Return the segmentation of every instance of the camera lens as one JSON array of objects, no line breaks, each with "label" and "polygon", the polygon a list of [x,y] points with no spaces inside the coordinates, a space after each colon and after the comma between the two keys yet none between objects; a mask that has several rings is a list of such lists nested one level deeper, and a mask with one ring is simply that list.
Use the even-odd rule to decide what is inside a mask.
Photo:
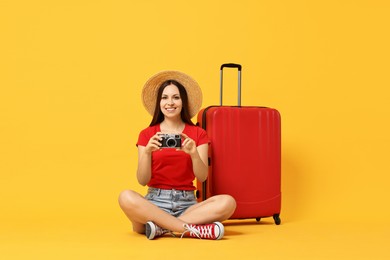
[{"label": "camera lens", "polygon": [[176,147],[176,143],[177,143],[175,139],[171,138],[170,138],[166,140],[167,147]]}]

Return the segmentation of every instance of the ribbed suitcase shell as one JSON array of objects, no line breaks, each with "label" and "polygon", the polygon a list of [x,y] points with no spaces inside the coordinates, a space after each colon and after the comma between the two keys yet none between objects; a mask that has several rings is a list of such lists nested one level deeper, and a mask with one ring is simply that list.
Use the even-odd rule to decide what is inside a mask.
[{"label": "ribbed suitcase shell", "polygon": [[209,153],[209,173],[208,180],[202,184],[198,182],[199,202],[211,196],[221,194],[228,194],[234,197],[237,203],[237,208],[231,219],[258,218],[273,216],[276,224],[280,224],[281,194],[281,121],[279,112],[273,108],[241,106],[234,107],[226,106],[211,106],[200,111],[198,115],[198,124],[205,129],[211,142]]}]

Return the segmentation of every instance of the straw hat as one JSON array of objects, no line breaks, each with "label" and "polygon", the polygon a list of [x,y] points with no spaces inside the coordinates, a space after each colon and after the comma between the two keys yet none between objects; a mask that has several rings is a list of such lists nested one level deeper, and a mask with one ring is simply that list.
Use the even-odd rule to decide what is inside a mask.
[{"label": "straw hat", "polygon": [[174,80],[178,82],[184,86],[186,90],[188,97],[189,113],[192,119],[198,112],[202,104],[202,92],[200,87],[198,83],[192,78],[186,74],[178,71],[161,71],[150,78],[145,84],[142,91],[142,100],[145,107],[149,114],[154,115],[155,106],[157,98],[158,89],[165,81],[170,80]]}]

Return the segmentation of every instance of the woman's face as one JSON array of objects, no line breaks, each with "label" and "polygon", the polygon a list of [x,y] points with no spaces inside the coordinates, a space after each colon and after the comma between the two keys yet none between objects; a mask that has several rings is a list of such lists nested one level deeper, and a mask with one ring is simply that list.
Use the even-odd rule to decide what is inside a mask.
[{"label": "woman's face", "polygon": [[182,101],[178,87],[172,84],[167,86],[166,86],[162,94],[160,104],[160,108],[165,117],[173,118],[176,117],[180,117],[182,108]]}]

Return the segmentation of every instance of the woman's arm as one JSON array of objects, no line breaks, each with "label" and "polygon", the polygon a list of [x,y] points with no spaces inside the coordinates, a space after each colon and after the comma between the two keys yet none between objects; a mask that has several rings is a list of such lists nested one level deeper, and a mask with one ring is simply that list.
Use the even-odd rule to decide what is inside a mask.
[{"label": "woman's arm", "polygon": [[197,147],[194,140],[190,139],[187,135],[183,134],[182,134],[185,139],[184,140],[182,144],[182,150],[190,155],[192,160],[193,168],[194,173],[198,181],[202,182],[206,180],[208,175],[208,162],[207,164],[208,156],[208,144],[203,144]]},{"label": "woman's arm", "polygon": [[138,145],[138,162],[137,175],[137,179],[140,184],[144,186],[150,181],[151,177],[152,152],[160,149],[161,144],[160,142],[161,138],[159,135],[162,133],[160,132],[157,133],[151,137],[147,145],[145,146]]},{"label": "woman's arm", "polygon": [[208,175],[208,162],[207,164],[208,156],[208,144],[204,144],[197,147],[197,152],[192,155],[191,155],[193,166],[193,170],[198,181],[202,182],[206,180]]},{"label": "woman's arm", "polygon": [[151,175],[151,153],[146,152],[146,147],[142,146],[138,146],[138,159],[137,178],[138,182],[143,186],[144,186],[150,181]]}]

